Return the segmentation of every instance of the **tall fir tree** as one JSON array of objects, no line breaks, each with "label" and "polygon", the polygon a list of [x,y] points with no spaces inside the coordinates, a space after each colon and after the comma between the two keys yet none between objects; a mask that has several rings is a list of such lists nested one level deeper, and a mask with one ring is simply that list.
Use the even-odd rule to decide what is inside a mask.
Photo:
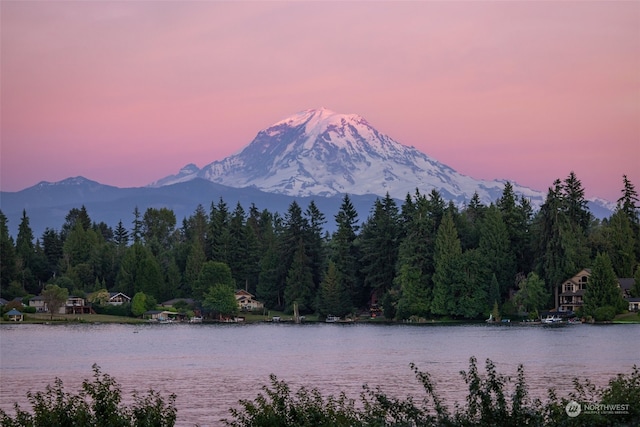
[{"label": "tall fir tree", "polygon": [[310,261],[306,253],[306,249],[303,239],[299,239],[298,243],[296,247],[291,265],[287,274],[286,283],[286,287],[284,292],[285,308],[287,312],[294,312],[294,304],[297,304],[298,308],[300,314],[307,314],[314,311],[314,295],[313,290],[314,286]]},{"label": "tall fir tree", "polygon": [[435,271],[433,277],[433,295],[432,310],[434,314],[443,315],[453,315],[457,313],[457,305],[456,296],[464,283],[462,264],[462,250],[453,219],[451,214],[447,213],[443,218],[439,227],[436,238],[434,259],[435,265]]},{"label": "tall fir tree", "polygon": [[501,212],[495,205],[490,205],[486,210],[481,229],[478,249],[479,254],[482,258],[483,278],[484,282],[488,284],[491,274],[495,274],[499,285],[500,299],[499,304],[508,297],[509,289],[515,285],[516,269],[515,257],[512,249],[508,231]]},{"label": "tall fir tree", "polygon": [[13,239],[9,233],[7,218],[0,209],[0,293],[4,298],[16,295],[7,295],[12,282],[17,279],[17,257]]},{"label": "tall fir tree", "polygon": [[27,293],[38,294],[40,290],[40,287],[34,273],[33,268],[35,253],[34,236],[30,224],[30,220],[26,213],[26,210],[23,210],[22,217],[20,222],[16,239],[16,253],[18,265],[18,277],[23,288]]},{"label": "tall fir tree", "polygon": [[635,241],[631,224],[627,216],[621,209],[617,209],[615,213],[610,218],[608,226],[610,230],[609,236],[610,240],[610,250],[609,254],[611,259],[614,270],[618,277],[622,277],[627,278],[632,276],[638,261],[635,255]]},{"label": "tall fir tree", "polygon": [[306,249],[312,276],[313,284],[313,294],[315,295],[319,288],[325,268],[327,255],[326,242],[323,237],[323,227],[326,222],[324,214],[318,208],[312,199],[305,213],[307,227],[305,234]]},{"label": "tall fir tree", "polygon": [[623,183],[622,196],[617,200],[618,208],[627,215],[631,227],[634,240],[634,245],[635,257],[640,263],[640,211],[638,194],[633,183],[628,179],[627,175],[623,175]]},{"label": "tall fir tree", "polygon": [[[398,318],[405,319],[412,316],[425,317],[431,314],[431,306],[433,295],[433,289],[432,276],[435,268],[433,259],[436,234],[434,227],[435,219],[431,214],[429,201],[417,192],[416,198],[411,204],[414,210],[411,214],[409,223],[405,225],[406,237],[402,240],[399,250],[397,274],[394,282],[400,290],[400,295],[397,314]],[[409,211],[406,201],[403,210]]]},{"label": "tall fir tree", "polygon": [[358,215],[348,195],[344,195],[339,211],[335,216],[336,228],[331,240],[331,257],[340,285],[346,290],[345,297],[348,301],[348,304],[357,307],[366,304],[366,297],[362,291],[362,287],[359,279],[358,262],[359,253],[356,244],[357,233],[359,228],[357,219]]},{"label": "tall fir tree", "polygon": [[374,204],[374,210],[372,215],[363,226],[361,237],[361,268],[364,275],[365,292],[376,296],[380,299],[392,286],[396,273],[396,267],[398,256],[400,230],[398,210],[394,200],[388,194],[383,200],[377,199]]}]

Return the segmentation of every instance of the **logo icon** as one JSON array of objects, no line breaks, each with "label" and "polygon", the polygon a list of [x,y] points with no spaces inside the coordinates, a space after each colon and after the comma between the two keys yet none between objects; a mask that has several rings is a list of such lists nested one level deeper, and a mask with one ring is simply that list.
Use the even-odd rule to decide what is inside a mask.
[{"label": "logo icon", "polygon": [[578,403],[572,400],[566,405],[565,410],[565,411],[569,417],[573,418],[578,416],[581,412],[581,405]]}]

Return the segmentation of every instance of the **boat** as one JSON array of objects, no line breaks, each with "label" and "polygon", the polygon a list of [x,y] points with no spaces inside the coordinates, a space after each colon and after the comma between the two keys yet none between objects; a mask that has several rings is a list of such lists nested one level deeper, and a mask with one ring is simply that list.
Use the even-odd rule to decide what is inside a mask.
[{"label": "boat", "polygon": [[541,322],[547,324],[551,324],[560,323],[563,321],[562,320],[559,316],[555,315],[547,315],[545,318],[541,319]]},{"label": "boat", "polygon": [[328,323],[335,323],[340,321],[340,317],[331,315],[328,315],[326,318],[325,322]]}]

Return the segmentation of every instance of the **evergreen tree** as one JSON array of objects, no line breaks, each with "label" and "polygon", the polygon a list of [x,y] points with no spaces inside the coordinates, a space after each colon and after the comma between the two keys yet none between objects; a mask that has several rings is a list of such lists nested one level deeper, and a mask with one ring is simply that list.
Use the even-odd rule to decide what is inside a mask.
[{"label": "evergreen tree", "polygon": [[572,170],[566,179],[565,179],[563,188],[565,196],[564,201],[565,209],[570,222],[577,225],[579,229],[586,233],[592,221],[592,216],[588,209],[588,204],[584,197],[584,190],[581,182]]},{"label": "evergreen tree", "polygon": [[204,249],[208,259],[228,263],[230,258],[231,244],[229,225],[230,217],[227,205],[221,197],[217,206],[211,205],[209,237],[210,241],[208,250]]},{"label": "evergreen tree", "polygon": [[279,253],[277,247],[277,240],[274,228],[273,216],[265,209],[260,215],[258,221],[259,248],[261,255],[259,263],[260,269],[258,276],[258,282],[256,286],[256,297],[264,303],[268,307],[281,309],[283,305],[283,296],[284,288],[279,280],[280,262]]},{"label": "evergreen tree", "polygon": [[421,270],[416,266],[409,263],[400,263],[398,270],[398,274],[395,280],[401,292],[396,315],[400,319],[407,319],[412,316],[427,317],[431,311],[432,288],[429,282],[424,280]]},{"label": "evergreen tree", "polygon": [[610,256],[614,270],[618,277],[632,277],[635,267],[638,263],[635,254],[633,231],[627,215],[621,209],[617,209],[615,213],[611,216],[608,226],[610,230],[609,236]]},{"label": "evergreen tree", "polygon": [[434,228],[435,219],[429,211],[430,206],[429,201],[418,193],[416,193],[416,199],[412,203],[414,211],[411,215],[411,220],[405,227],[407,236],[402,240],[399,250],[397,275],[394,282],[400,290],[397,315],[400,318],[405,319],[411,316],[427,317],[431,312],[431,306],[433,289],[432,276],[435,269],[433,257],[434,253],[433,249],[436,235]]},{"label": "evergreen tree", "polygon": [[239,287],[243,287],[249,278],[248,269],[248,265],[252,260],[248,260],[248,235],[245,226],[245,212],[239,201],[230,217],[228,225],[228,234],[229,242],[227,262],[231,270],[233,276]]},{"label": "evergreen tree", "polygon": [[133,243],[137,243],[141,242],[142,236],[142,228],[143,226],[141,218],[141,214],[137,206],[133,210],[134,219],[132,223],[133,225],[131,236]]},{"label": "evergreen tree", "polygon": [[115,230],[114,237],[114,241],[118,249],[118,253],[122,253],[124,249],[128,246],[129,240],[129,233],[123,225],[122,221],[120,220]]},{"label": "evergreen tree", "polygon": [[118,290],[128,295],[134,295],[138,292],[142,292],[157,299],[161,299],[164,297],[165,287],[164,280],[161,269],[152,253],[148,249],[138,242],[129,247],[126,251],[121,263],[116,282]]},{"label": "evergreen tree", "polygon": [[197,296],[194,292],[198,286],[198,282],[203,266],[206,261],[205,253],[199,239],[194,239],[190,244],[184,272],[183,290],[183,294],[198,300],[203,296],[201,291]]},{"label": "evergreen tree", "polygon": [[318,291],[325,267],[326,261],[326,246],[323,237],[323,226],[326,222],[325,217],[320,211],[312,199],[305,213],[306,221],[308,227],[305,232],[306,251],[309,261],[309,266],[311,270],[313,284],[312,293],[315,295]]},{"label": "evergreen tree", "polygon": [[284,305],[283,296],[284,298],[284,288],[281,283],[278,273],[280,269],[280,258],[275,246],[275,242],[271,245],[267,246],[261,259],[260,264],[260,269],[259,278],[256,290],[256,297],[264,303],[266,307],[278,309],[282,309]]},{"label": "evergreen tree", "polygon": [[81,263],[90,263],[94,251],[98,244],[99,239],[95,232],[91,229],[84,229],[81,223],[77,221],[75,228],[69,231],[63,245],[63,251],[65,263],[65,271]]},{"label": "evergreen tree", "polygon": [[486,303],[489,292],[486,280],[486,276],[482,271],[482,264],[484,260],[479,250],[475,249],[471,249],[462,253],[461,261],[462,273],[463,275],[461,285],[456,296],[456,308],[454,313],[459,316],[469,319],[476,318],[487,310],[489,306]]},{"label": "evergreen tree", "polygon": [[638,194],[633,183],[627,178],[627,175],[623,175],[623,183],[624,187],[621,191],[622,195],[617,201],[621,211],[627,215],[631,223],[637,226],[640,224],[640,217],[638,204],[640,201],[638,197]]},{"label": "evergreen tree", "polygon": [[596,317],[598,309],[610,307],[614,315],[623,311],[627,306],[621,291],[614,271],[609,256],[605,253],[596,256],[584,295],[583,315]]},{"label": "evergreen tree", "polygon": [[526,198],[515,195],[513,188],[510,182],[506,182],[502,195],[497,201],[496,204],[501,214],[508,235],[510,250],[513,256],[516,271],[521,272],[530,271],[531,267],[530,238],[530,232],[531,220],[533,212],[530,203]]},{"label": "evergreen tree", "polygon": [[632,182],[627,177],[627,175],[623,175],[623,181],[624,187],[622,190],[622,195],[618,201],[618,209],[625,213],[628,217],[631,228],[635,246],[635,256],[636,260],[640,260],[640,212],[638,194]]},{"label": "evergreen tree", "polygon": [[463,251],[477,247],[479,242],[479,235],[480,223],[484,216],[484,210],[487,208],[480,201],[478,193],[474,191],[474,194],[464,210],[461,214],[457,226],[459,233],[463,250]]},{"label": "evergreen tree", "polygon": [[369,292],[380,298],[391,288],[396,274],[396,267],[398,254],[400,229],[398,211],[395,201],[388,195],[382,200],[376,199],[373,214],[363,226],[361,250],[361,269],[364,275],[364,283]]},{"label": "evergreen tree", "polygon": [[340,284],[346,291],[345,297],[349,306],[360,306],[366,304],[366,297],[363,293],[359,278],[358,269],[358,263],[359,253],[356,244],[357,233],[359,228],[357,217],[358,215],[348,195],[344,195],[341,206],[335,217],[337,228],[332,237],[331,241],[332,253],[331,258]]},{"label": "evergreen tree", "polygon": [[544,280],[548,287],[547,291],[551,293],[565,278],[569,277],[581,268],[588,264],[589,256],[584,232],[576,224],[571,222],[566,210],[562,185],[560,181],[556,180],[553,188],[549,189],[548,195],[537,216],[536,222],[538,246],[536,255],[538,264],[537,269],[540,277]]},{"label": "evergreen tree", "polygon": [[145,245],[156,256],[162,252],[168,250],[172,247],[172,238],[175,230],[176,222],[176,218],[174,212],[167,208],[163,207],[158,209],[154,208],[148,208],[144,213],[141,226],[141,236]]},{"label": "evergreen tree", "polygon": [[70,232],[75,229],[78,223],[82,229],[86,231],[91,227],[92,222],[84,205],[80,209],[76,208],[72,208],[66,216],[65,221],[60,232],[63,242]]},{"label": "evergreen tree", "polygon": [[319,294],[318,311],[320,315],[335,315],[341,317],[347,315],[351,310],[351,305],[347,290],[344,286],[344,282],[340,280],[338,272],[334,263],[329,261],[327,271],[321,284]]},{"label": "evergreen tree", "polygon": [[17,257],[13,239],[9,233],[7,222],[9,222],[4,214],[0,209],[0,295],[6,298],[10,296],[7,293],[12,282],[17,279]]},{"label": "evergreen tree", "polygon": [[101,221],[100,223],[93,223],[91,227],[95,233],[102,237],[103,242],[110,242],[114,241],[115,233],[114,235],[114,230],[105,223]]},{"label": "evergreen tree", "polygon": [[495,274],[499,285],[500,301],[506,299],[510,287],[513,285],[516,274],[515,259],[512,251],[506,224],[504,223],[502,215],[499,209],[496,206],[492,205],[486,209],[485,215],[480,232],[479,251],[482,258],[482,264],[484,272],[482,282],[488,283],[492,273]]},{"label": "evergreen tree", "polygon": [[32,268],[33,266],[35,254],[34,237],[33,232],[30,226],[30,221],[25,209],[23,211],[21,221],[19,225],[18,232],[16,239],[16,251],[18,270],[18,277],[21,283],[23,289],[26,293],[39,294],[39,285]]},{"label": "evergreen tree", "polygon": [[452,217],[450,213],[446,213],[438,229],[435,244],[435,252],[434,256],[435,266],[435,271],[433,277],[434,286],[432,308],[433,313],[441,315],[453,315],[458,313],[456,298],[464,284],[464,279],[462,271],[462,254],[460,242],[457,233]]},{"label": "evergreen tree", "polygon": [[287,311],[292,313],[294,304],[298,304],[298,309],[300,314],[310,313],[313,312],[313,302],[314,298],[313,289],[314,287],[311,266],[305,249],[304,241],[300,239],[297,246],[292,263],[287,275],[284,296]]}]

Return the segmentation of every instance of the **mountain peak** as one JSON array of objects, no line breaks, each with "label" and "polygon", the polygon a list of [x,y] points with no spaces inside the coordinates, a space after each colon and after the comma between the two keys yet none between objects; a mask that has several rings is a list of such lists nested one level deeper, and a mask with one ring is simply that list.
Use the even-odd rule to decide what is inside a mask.
[{"label": "mountain peak", "polygon": [[340,114],[323,107],[318,108],[303,110],[272,125],[267,129],[277,128],[283,126],[295,128],[305,125],[305,133],[311,133],[315,130],[323,130],[331,126],[338,126],[347,122],[356,124],[366,122],[362,117],[356,114]]},{"label": "mountain peak", "polygon": [[[483,203],[491,203],[501,195],[505,182],[477,180],[461,174],[412,147],[406,146],[379,132],[361,116],[356,114],[341,114],[322,107],[301,111],[260,131],[251,143],[238,153],[205,166],[201,169],[185,167],[180,173],[157,181],[151,186],[158,186],[187,181],[197,177],[232,187],[255,187],[263,191],[293,196],[328,196],[347,193],[354,195],[374,194],[383,197],[388,194],[395,198],[402,199],[418,190],[425,195],[435,188],[446,199],[461,203],[470,200],[477,191]],[[541,194],[530,189],[514,185],[516,192],[532,199],[534,205],[541,203]]]}]

